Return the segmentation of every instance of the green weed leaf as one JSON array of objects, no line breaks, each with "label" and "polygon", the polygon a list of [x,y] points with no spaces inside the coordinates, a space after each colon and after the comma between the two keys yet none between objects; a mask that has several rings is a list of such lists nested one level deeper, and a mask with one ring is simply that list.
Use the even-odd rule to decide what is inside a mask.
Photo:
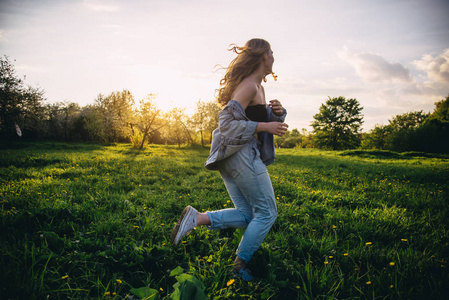
[{"label": "green weed leaf", "polygon": [[140,288],[133,288],[129,291],[133,294],[141,299],[150,300],[150,299],[153,300],[158,299],[158,291],[154,289],[152,289],[148,287],[142,287]]},{"label": "green weed leaf", "polygon": [[183,273],[185,271],[179,266],[177,267],[173,270],[171,271],[170,275],[171,277],[176,276],[177,276]]}]

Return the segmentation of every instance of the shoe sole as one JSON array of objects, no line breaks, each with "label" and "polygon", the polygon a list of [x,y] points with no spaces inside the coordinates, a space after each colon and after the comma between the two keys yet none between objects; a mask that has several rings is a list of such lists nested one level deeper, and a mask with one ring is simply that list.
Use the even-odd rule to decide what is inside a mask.
[{"label": "shoe sole", "polygon": [[171,244],[175,246],[178,244],[181,238],[179,235],[182,230],[186,224],[185,223],[185,222],[190,216],[194,211],[192,207],[191,206],[187,206],[182,213],[179,219],[172,232],[171,239]]}]

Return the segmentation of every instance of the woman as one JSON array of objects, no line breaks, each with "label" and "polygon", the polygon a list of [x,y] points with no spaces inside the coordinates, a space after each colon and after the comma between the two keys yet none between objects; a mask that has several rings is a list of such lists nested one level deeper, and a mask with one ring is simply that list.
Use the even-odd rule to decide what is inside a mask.
[{"label": "woman", "polygon": [[220,84],[217,100],[224,108],[219,115],[219,128],[214,131],[210,155],[205,165],[206,169],[219,170],[235,208],[203,213],[198,213],[191,205],[185,208],[172,233],[172,244],[177,245],[184,235],[195,227],[201,225],[205,225],[210,229],[239,228],[246,228],[236,253],[235,263],[233,269],[234,274],[246,281],[254,280],[253,274],[245,267],[261,244],[277,217],[277,206],[271,182],[266,167],[274,161],[274,146],[273,135],[282,136],[286,131],[288,126],[284,122],[286,111],[278,100],[271,100],[267,106],[262,80],[266,81],[266,75],[273,74],[272,68],[274,60],[270,45],[267,41],[260,39],[251,39],[242,47],[234,46],[230,49],[238,55],[230,64]]}]

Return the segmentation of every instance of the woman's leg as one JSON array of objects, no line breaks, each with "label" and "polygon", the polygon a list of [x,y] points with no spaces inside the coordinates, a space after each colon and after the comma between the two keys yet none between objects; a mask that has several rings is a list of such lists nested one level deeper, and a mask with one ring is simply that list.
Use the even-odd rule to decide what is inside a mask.
[{"label": "woman's leg", "polygon": [[237,250],[237,254],[243,261],[248,262],[250,261],[253,255],[258,249],[271,228],[277,217],[277,209],[276,202],[270,178],[267,171],[260,174],[253,174],[253,176],[248,176],[248,174],[243,174],[235,179],[241,188],[245,197],[247,198],[254,211],[253,218],[246,229]]},{"label": "woman's leg", "polygon": [[235,183],[234,179],[223,172],[221,174],[228,192],[233,203],[234,204],[234,208],[225,209],[216,211],[207,212],[208,216],[210,220],[211,224],[208,228],[211,229],[242,228],[246,228],[251,220],[253,215],[253,211],[251,206],[236,183]]}]

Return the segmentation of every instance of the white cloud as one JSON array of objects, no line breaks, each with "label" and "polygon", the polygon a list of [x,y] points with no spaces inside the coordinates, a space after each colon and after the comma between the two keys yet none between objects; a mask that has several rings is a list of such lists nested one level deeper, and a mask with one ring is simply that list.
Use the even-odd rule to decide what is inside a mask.
[{"label": "white cloud", "polygon": [[84,0],[82,4],[90,10],[97,12],[114,12],[118,11],[119,7],[116,5],[107,4],[101,1],[97,0]]},{"label": "white cloud", "polygon": [[370,82],[396,82],[407,83],[413,80],[408,69],[399,63],[391,63],[381,56],[375,54],[365,53],[351,53],[346,49],[339,53],[339,57],[353,67],[357,75],[365,81]]},{"label": "white cloud", "polygon": [[431,83],[437,83],[446,85],[449,85],[449,48],[438,55],[434,57],[432,55],[428,54],[423,55],[421,59],[413,61],[413,65],[419,70],[424,71],[427,75],[427,76]]}]

